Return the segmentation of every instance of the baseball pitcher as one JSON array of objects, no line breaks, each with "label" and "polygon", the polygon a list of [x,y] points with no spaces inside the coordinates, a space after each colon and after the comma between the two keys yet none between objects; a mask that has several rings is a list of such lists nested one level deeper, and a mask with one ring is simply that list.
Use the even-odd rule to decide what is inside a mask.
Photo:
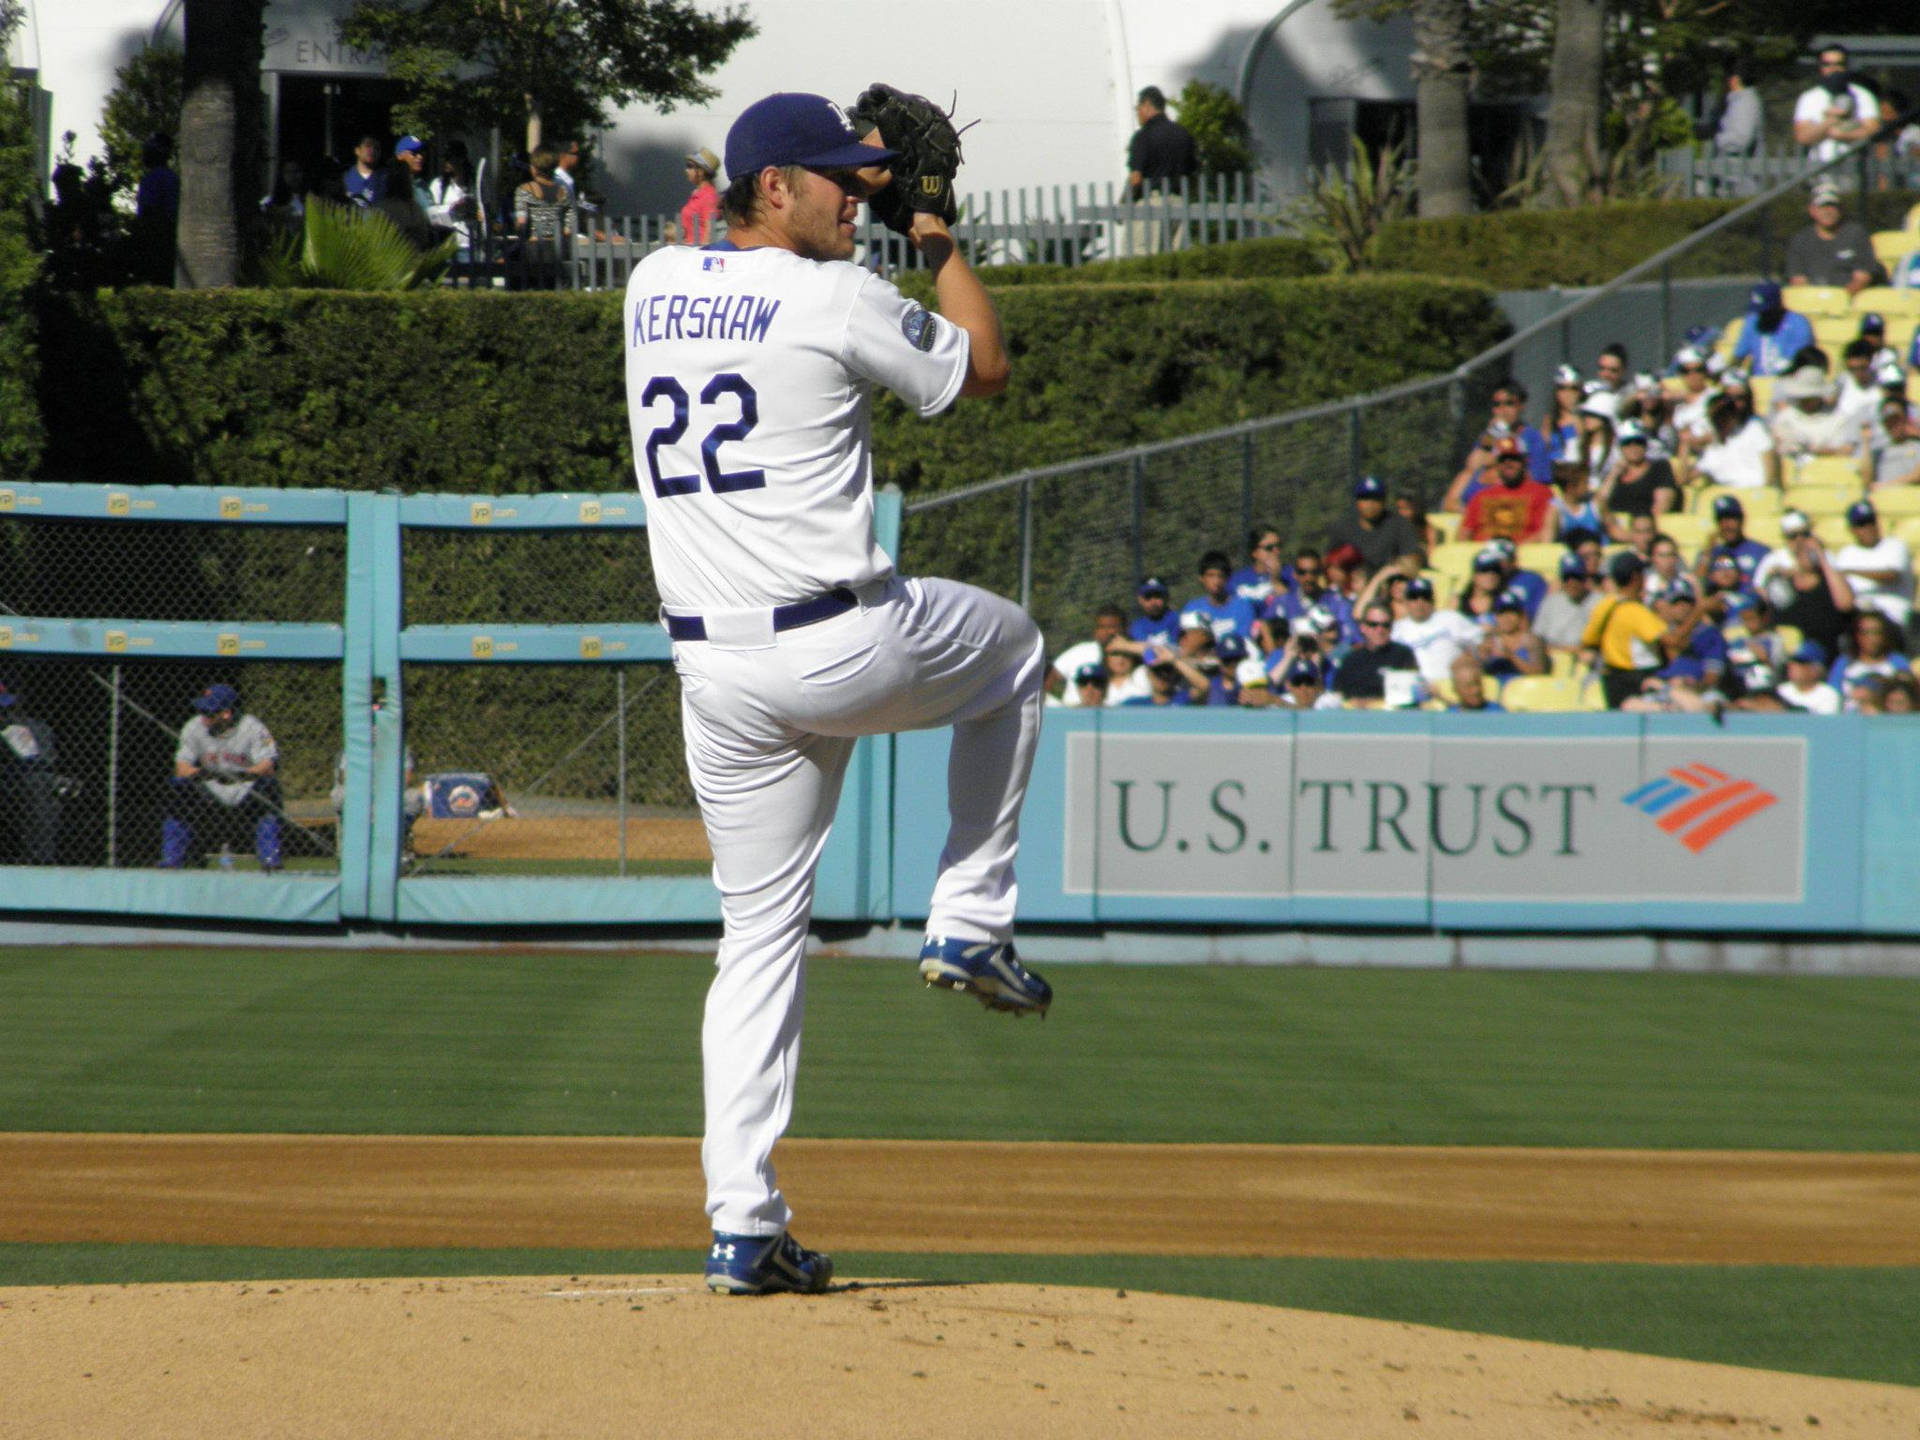
[{"label": "baseball pitcher", "polygon": [[[747,108],[726,137],[728,238],[703,247],[661,249],[636,267],[625,295],[623,340],[633,442],[654,567],[681,686],[686,757],[712,850],[725,927],[703,1025],[709,1288],[727,1294],[824,1290],[832,1260],[795,1242],[770,1155],[790,1116],[800,1046],[804,958],[815,874],[854,741],[862,735],[951,725],[950,830],[933,890],[920,971],[926,982],[970,993],[994,1010],[1046,1013],[1052,992],[1013,952],[1017,827],[1039,727],[1046,660],[1037,627],[1012,603],[961,583],[898,576],[874,537],[869,405],[881,386],[929,418],[964,397],[996,395],[1008,383],[1008,360],[995,308],[950,235],[959,141],[946,115],[927,100],[875,85],[848,112],[818,94],[776,93]],[[851,262],[861,203],[915,244],[934,276],[938,314],[908,300],[886,279]]]}]

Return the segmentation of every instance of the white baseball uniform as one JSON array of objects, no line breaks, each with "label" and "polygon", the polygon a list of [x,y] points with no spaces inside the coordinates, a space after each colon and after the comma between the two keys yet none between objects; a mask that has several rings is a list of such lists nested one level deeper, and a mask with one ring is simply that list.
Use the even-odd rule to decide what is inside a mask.
[{"label": "white baseball uniform", "polygon": [[[929,934],[1004,943],[1012,935],[1018,822],[1039,729],[1046,661],[1038,627],[1010,601],[953,581],[899,577],[874,537],[869,408],[874,386],[889,388],[926,417],[956,400],[968,369],[966,332],[902,297],[891,283],[850,263],[812,261],[782,249],[720,246],[658,250],[634,269],[623,309],[626,372],[635,457],[658,588],[667,617],[699,617],[706,639],[675,639],[688,766],[712,849],[726,926],[703,1023],[708,1211],[717,1232],[777,1235],[792,1215],[776,1184],[770,1155],[789,1118],[800,1046],[804,959],[814,879],[854,740],[863,735],[953,725],[949,778],[950,831],[929,907]],[[839,592],[854,603],[822,620],[777,630],[775,610]]]}]

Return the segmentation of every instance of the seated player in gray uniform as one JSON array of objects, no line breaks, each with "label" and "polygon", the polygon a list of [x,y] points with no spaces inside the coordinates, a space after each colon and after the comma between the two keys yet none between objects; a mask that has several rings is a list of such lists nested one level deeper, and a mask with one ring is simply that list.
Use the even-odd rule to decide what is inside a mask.
[{"label": "seated player in gray uniform", "polygon": [[278,871],[282,866],[282,797],[277,775],[277,746],[266,726],[256,717],[238,712],[239,698],[233,686],[216,683],[192,701],[197,714],[182,728],[163,818],[161,868],[180,868],[199,861],[212,846],[251,844],[263,871]]}]

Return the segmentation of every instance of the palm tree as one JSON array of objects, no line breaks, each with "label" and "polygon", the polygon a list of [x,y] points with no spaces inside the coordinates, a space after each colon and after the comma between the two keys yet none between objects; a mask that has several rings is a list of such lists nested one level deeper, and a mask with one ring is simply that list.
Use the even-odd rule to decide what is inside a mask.
[{"label": "palm tree", "polygon": [[258,137],[264,0],[185,0],[184,94],[178,143],[180,187],[175,284],[182,289],[233,286],[240,276],[242,220],[256,184],[254,160]]},{"label": "palm tree", "polygon": [[1414,0],[1413,13],[1415,48],[1413,59],[1418,127],[1418,191],[1420,216],[1427,218],[1464,215],[1471,211],[1468,111],[1470,68],[1467,44],[1468,0]]},{"label": "palm tree", "polygon": [[1571,208],[1586,201],[1592,179],[1602,168],[1600,145],[1606,0],[1557,0],[1553,50],[1551,59],[1548,126],[1543,155],[1548,181],[1547,201]]}]

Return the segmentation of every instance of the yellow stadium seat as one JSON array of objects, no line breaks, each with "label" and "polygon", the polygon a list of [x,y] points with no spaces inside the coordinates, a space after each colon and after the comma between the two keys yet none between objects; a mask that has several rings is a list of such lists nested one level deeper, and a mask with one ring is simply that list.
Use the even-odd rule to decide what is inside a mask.
[{"label": "yellow stadium seat", "polygon": [[1831,552],[1853,542],[1853,536],[1842,512],[1813,517],[1814,533]]},{"label": "yellow stadium seat", "polygon": [[1429,700],[1424,708],[1446,709],[1456,703],[1458,698],[1450,678],[1444,678],[1427,682],[1430,696]]},{"label": "yellow stadium seat", "polygon": [[1749,516],[1744,525],[1744,532],[1749,539],[1757,541],[1773,548],[1783,548],[1784,540],[1777,515],[1767,515]]},{"label": "yellow stadium seat", "polygon": [[1856,313],[1875,312],[1888,316],[1920,317],[1920,290],[1877,286],[1864,288],[1855,295],[1852,308]]},{"label": "yellow stadium seat", "polygon": [[1434,548],[1428,555],[1428,568],[1442,573],[1462,584],[1471,575],[1473,560],[1482,547],[1479,543],[1468,541],[1452,541]]},{"label": "yellow stadium seat", "polygon": [[1840,316],[1823,315],[1815,318],[1812,323],[1816,343],[1831,354],[1856,338],[1859,332],[1858,318],[1852,315]]},{"label": "yellow stadium seat", "polygon": [[1672,538],[1685,551],[1695,550],[1706,542],[1711,532],[1712,523],[1710,517],[1676,510],[1658,518],[1660,530]]},{"label": "yellow stadium seat", "polygon": [[1777,377],[1769,376],[1755,376],[1750,379],[1749,386],[1754,402],[1755,413],[1763,417],[1769,414],[1773,407],[1773,392]]},{"label": "yellow stadium seat", "polygon": [[1565,674],[1521,675],[1507,679],[1499,694],[1500,703],[1508,710],[1523,713],[1590,711],[1605,710],[1604,696],[1597,679],[1593,675],[1569,672]]},{"label": "yellow stadium seat", "polygon": [[1920,234],[1920,204],[1916,204],[1908,210],[1903,227],[1910,234]]},{"label": "yellow stadium seat", "polygon": [[1783,302],[1787,310],[1812,318],[1824,315],[1846,316],[1853,310],[1850,297],[1843,286],[1783,286]]},{"label": "yellow stadium seat", "polygon": [[1871,236],[1876,258],[1890,270],[1908,254],[1920,248],[1920,239],[1906,230],[1889,230],[1876,232]]},{"label": "yellow stadium seat", "polygon": [[1856,468],[1849,485],[1843,475],[1828,467],[1812,469],[1813,462],[1808,462],[1801,474],[1811,473],[1819,478],[1788,485],[1783,492],[1785,508],[1799,508],[1811,517],[1842,512],[1861,495],[1863,488]]},{"label": "yellow stadium seat", "polygon": [[1425,517],[1429,526],[1439,531],[1451,542],[1456,536],[1464,516],[1458,513],[1432,511]]},{"label": "yellow stadium seat", "polygon": [[1804,635],[1798,627],[1783,624],[1775,627],[1775,632],[1779,637],[1785,650],[1789,653],[1795,650],[1803,643]]},{"label": "yellow stadium seat", "polygon": [[1877,511],[1883,518],[1890,521],[1896,518],[1920,516],[1920,485],[1901,485],[1883,487],[1871,490],[1867,496],[1874,504]]},{"label": "yellow stadium seat", "polygon": [[1892,523],[1892,532],[1907,543],[1911,549],[1920,550],[1920,517],[1904,517]]},{"label": "yellow stadium seat", "polygon": [[1775,488],[1741,489],[1710,485],[1702,487],[1695,496],[1692,507],[1695,514],[1711,518],[1714,501],[1721,495],[1733,495],[1739,499],[1747,516],[1777,514],[1783,507],[1781,492]]},{"label": "yellow stadium seat", "polygon": [[1549,674],[1554,678],[1567,679],[1574,677],[1578,659],[1577,652],[1570,650],[1549,650]]},{"label": "yellow stadium seat", "polygon": [[1556,542],[1537,542],[1522,544],[1516,547],[1516,559],[1520,568],[1534,572],[1548,579],[1550,583],[1557,581],[1560,558],[1568,552],[1564,546]]}]

